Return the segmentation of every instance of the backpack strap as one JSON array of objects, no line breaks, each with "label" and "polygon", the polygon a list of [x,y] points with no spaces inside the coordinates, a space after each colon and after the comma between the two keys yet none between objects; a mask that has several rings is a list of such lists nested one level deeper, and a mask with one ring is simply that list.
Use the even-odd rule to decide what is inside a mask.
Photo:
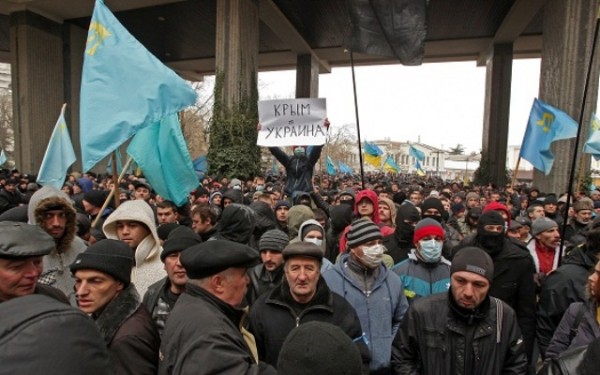
[{"label": "backpack strap", "polygon": [[504,306],[500,300],[496,298],[492,297],[495,302],[496,306],[497,317],[496,325],[497,323],[497,344],[500,344],[501,340],[502,332],[502,326],[504,311]]}]

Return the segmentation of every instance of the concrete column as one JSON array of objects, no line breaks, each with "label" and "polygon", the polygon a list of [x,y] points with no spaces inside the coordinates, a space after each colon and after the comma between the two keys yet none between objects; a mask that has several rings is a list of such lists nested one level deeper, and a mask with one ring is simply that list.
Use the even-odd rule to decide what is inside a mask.
[{"label": "concrete column", "polygon": [[505,175],[506,157],[507,149],[512,71],[513,49],[512,44],[496,44],[490,52],[487,59],[484,117],[482,148],[483,155],[487,156],[489,164],[490,182],[500,185],[506,184]]},{"label": "concrete column", "polygon": [[[590,61],[598,7],[600,3],[598,0],[583,1],[575,0],[549,0],[544,7],[542,59],[540,81],[540,99],[563,110],[577,120],[580,116],[583,97],[583,89]],[[534,184],[543,191],[561,193],[567,190],[572,161],[575,154],[575,139],[553,142],[552,148],[555,158],[551,173],[547,176],[536,170],[534,174]],[[577,157],[578,163],[589,158],[580,152],[589,132],[589,121],[591,114],[595,109],[598,96],[598,86],[600,57],[600,48],[597,46],[586,102]]]},{"label": "concrete column", "polygon": [[319,62],[309,54],[304,55],[298,55],[297,59],[296,78],[296,98],[318,98],[319,68]]},{"label": "concrete column", "polygon": [[223,74],[223,87],[222,98],[225,108],[232,108],[242,100],[247,99],[252,90],[251,88],[257,84],[257,68],[259,36],[258,2],[254,0],[217,0],[216,19],[216,66],[217,74]]},{"label": "concrete column", "polygon": [[47,144],[54,126],[59,115],[61,107],[65,100],[62,25],[29,11],[23,11],[10,14],[10,38],[13,102],[13,128],[15,132],[15,160],[17,168],[24,172],[31,173],[37,173],[41,164]]}]

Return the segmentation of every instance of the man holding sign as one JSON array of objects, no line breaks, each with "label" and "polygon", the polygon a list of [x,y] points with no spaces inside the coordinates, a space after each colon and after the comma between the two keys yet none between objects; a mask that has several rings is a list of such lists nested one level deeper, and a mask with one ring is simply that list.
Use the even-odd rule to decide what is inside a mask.
[{"label": "man holding sign", "polygon": [[[291,99],[287,100],[278,100],[262,101],[258,102],[259,110],[259,121],[257,146],[268,146],[271,153],[286,168],[286,181],[283,192],[290,198],[295,191],[311,192],[313,190],[312,181],[314,167],[320,157],[322,148],[326,140],[329,123],[326,117],[325,99]],[[293,146],[293,155],[288,155],[278,146]]]}]

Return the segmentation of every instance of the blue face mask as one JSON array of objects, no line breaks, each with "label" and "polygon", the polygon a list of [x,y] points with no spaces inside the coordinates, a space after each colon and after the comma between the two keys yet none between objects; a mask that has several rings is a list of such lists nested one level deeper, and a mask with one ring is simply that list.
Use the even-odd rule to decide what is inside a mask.
[{"label": "blue face mask", "polygon": [[298,147],[294,149],[294,154],[299,157],[305,155],[305,151],[304,148],[300,147]]},{"label": "blue face mask", "polygon": [[433,239],[430,240],[425,240],[419,241],[420,248],[418,251],[421,259],[426,263],[434,263],[438,262],[441,258],[441,254],[443,245],[443,242]]}]

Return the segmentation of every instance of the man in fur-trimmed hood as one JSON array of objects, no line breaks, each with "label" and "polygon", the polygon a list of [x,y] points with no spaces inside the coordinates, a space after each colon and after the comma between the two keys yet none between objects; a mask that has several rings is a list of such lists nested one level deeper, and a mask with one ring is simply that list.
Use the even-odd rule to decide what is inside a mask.
[{"label": "man in fur-trimmed hood", "polygon": [[80,253],[87,249],[85,244],[77,235],[76,211],[70,198],[63,192],[53,187],[45,186],[32,195],[28,208],[28,223],[39,226],[55,239],[56,248],[42,259],[44,271],[39,278],[38,283],[54,287],[65,293],[72,305],[76,304],[74,289],[74,282],[67,268]]}]

